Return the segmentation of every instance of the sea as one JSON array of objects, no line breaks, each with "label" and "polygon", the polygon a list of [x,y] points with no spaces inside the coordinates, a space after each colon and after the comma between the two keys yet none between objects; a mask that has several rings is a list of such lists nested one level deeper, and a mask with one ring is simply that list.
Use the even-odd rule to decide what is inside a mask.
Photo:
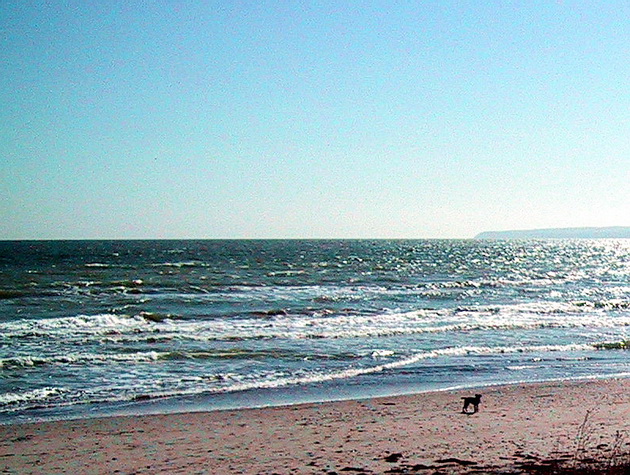
[{"label": "sea", "polygon": [[0,241],[0,423],[254,407],[394,395],[512,383],[630,376],[630,239],[564,240],[167,240],[145,241]]}]

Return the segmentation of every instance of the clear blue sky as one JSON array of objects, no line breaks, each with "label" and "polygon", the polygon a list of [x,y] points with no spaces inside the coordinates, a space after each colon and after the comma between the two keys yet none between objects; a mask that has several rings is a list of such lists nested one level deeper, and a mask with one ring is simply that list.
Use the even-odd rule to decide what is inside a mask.
[{"label": "clear blue sky", "polygon": [[244,1],[51,1],[2,0],[0,10],[0,239],[59,238],[238,238],[359,237],[449,238],[468,237],[485,230],[581,226],[630,225],[630,3],[625,1]]}]

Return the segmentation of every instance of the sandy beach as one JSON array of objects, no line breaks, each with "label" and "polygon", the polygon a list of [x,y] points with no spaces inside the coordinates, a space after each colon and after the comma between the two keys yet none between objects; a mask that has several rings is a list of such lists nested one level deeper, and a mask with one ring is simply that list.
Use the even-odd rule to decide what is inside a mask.
[{"label": "sandy beach", "polygon": [[[544,464],[550,461],[592,457],[611,460],[616,453],[627,452],[630,432],[630,378],[573,382],[557,382],[500,386],[471,391],[437,392],[395,397],[254,409],[79,420],[0,426],[0,467],[3,473],[166,473],[243,474],[336,473],[516,473],[524,471],[533,464]],[[462,414],[462,398],[479,391],[483,396],[478,414]],[[588,449],[584,454],[578,453],[580,448]]]}]

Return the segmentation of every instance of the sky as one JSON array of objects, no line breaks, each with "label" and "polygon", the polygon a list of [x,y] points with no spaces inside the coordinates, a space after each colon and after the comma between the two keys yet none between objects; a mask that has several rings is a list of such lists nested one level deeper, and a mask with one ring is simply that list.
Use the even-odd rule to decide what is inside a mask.
[{"label": "sky", "polygon": [[630,225],[630,3],[623,1],[298,1],[57,1],[1,0],[0,11],[0,239],[285,238],[467,238],[486,230]]}]

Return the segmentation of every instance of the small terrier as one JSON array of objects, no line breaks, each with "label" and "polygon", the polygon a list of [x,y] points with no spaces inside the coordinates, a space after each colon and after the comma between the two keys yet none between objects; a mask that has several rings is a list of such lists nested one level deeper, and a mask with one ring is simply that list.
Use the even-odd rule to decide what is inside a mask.
[{"label": "small terrier", "polygon": [[468,409],[469,405],[473,405],[473,413],[479,412],[478,411],[479,404],[482,396],[483,395],[477,394],[473,397],[462,397],[464,403],[462,411],[462,413],[469,414],[470,414],[467,409]]}]

